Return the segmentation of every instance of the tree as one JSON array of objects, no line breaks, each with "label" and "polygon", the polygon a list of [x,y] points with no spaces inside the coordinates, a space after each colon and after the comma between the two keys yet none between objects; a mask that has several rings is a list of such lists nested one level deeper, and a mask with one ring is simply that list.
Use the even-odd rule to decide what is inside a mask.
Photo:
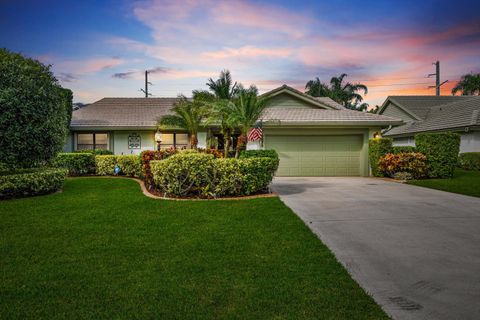
[{"label": "tree", "polygon": [[343,105],[347,108],[360,103],[363,101],[363,96],[358,92],[363,91],[364,95],[368,93],[368,88],[363,84],[353,84],[349,82],[344,83],[344,79],[348,75],[344,73],[337,77],[331,77],[330,84],[326,84],[320,81],[318,77],[316,79],[308,81],[305,87],[307,95],[308,94],[315,97],[329,97],[333,100]]},{"label": "tree", "polygon": [[24,57],[19,54],[11,52],[5,49],[0,49],[0,162],[12,168],[22,168],[33,167],[47,164],[63,147],[68,132],[72,109],[72,92],[61,87],[48,66],[44,65],[38,61]]},{"label": "tree", "polygon": [[218,79],[214,81],[211,77],[206,84],[209,88],[210,92],[215,96],[215,102],[212,103],[212,112],[210,116],[210,122],[218,122],[219,127],[224,139],[224,155],[227,159],[231,141],[231,136],[234,129],[228,120],[231,113],[232,105],[232,101],[238,94],[242,87],[242,86],[232,81],[230,70],[221,71]]},{"label": "tree", "polygon": [[197,149],[198,141],[198,132],[201,125],[206,118],[208,111],[205,98],[202,93],[194,91],[194,94],[192,100],[187,99],[184,95],[179,96],[179,100],[175,103],[172,109],[173,114],[164,116],[159,119],[156,126],[161,130],[173,127],[179,127],[184,129],[189,133],[190,139],[190,144],[193,149]]},{"label": "tree", "polygon": [[249,131],[261,116],[267,105],[267,98],[259,98],[257,89],[254,85],[249,88],[240,90],[238,95],[234,100],[229,118],[229,123],[234,126],[240,129],[240,135],[237,144],[236,152],[235,156],[238,158],[241,150],[245,148],[248,140],[247,136]]},{"label": "tree", "polygon": [[452,95],[456,95],[457,92],[460,91],[462,92],[462,95],[480,95],[480,73],[475,74],[471,73],[472,74],[466,74],[461,77],[461,79],[455,86],[452,90]]},{"label": "tree", "polygon": [[347,103],[345,106],[345,108],[352,110],[361,111],[367,111],[369,104],[367,103],[360,103],[356,102],[358,103]]}]

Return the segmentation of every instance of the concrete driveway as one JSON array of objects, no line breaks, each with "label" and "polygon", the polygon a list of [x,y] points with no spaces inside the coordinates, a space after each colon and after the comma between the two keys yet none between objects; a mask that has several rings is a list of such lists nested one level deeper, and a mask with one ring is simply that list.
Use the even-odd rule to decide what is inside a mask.
[{"label": "concrete driveway", "polygon": [[329,177],[325,178],[275,178],[273,188],[289,207],[293,209],[333,252],[358,283],[395,319],[480,319],[480,199],[372,178]]}]

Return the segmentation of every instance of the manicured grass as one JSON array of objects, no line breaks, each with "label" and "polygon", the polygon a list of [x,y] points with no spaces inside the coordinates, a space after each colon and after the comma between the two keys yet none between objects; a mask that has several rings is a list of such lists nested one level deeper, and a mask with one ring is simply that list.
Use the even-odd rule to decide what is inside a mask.
[{"label": "manicured grass", "polygon": [[0,319],[44,318],[123,319],[201,319],[224,318],[251,319],[382,319],[387,318],[381,309],[350,277],[329,251],[290,210],[277,198],[265,198],[236,201],[191,201],[185,202],[156,200],[145,197],[136,182],[125,179],[99,178],[77,178],[68,180],[63,193],[26,199],[0,201]]},{"label": "manicured grass", "polygon": [[409,183],[414,185],[436,189],[445,191],[467,195],[472,196],[480,197],[480,171],[469,171],[457,169],[455,172],[454,177],[450,179],[438,179],[418,180],[410,181]]}]

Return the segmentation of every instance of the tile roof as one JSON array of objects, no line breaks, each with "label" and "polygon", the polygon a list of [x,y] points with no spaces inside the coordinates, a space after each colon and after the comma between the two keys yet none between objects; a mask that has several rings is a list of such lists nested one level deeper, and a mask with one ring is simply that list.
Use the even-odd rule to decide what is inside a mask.
[{"label": "tile roof", "polygon": [[[435,131],[462,128],[470,126],[480,126],[480,97],[476,96],[463,96],[457,97],[451,96],[449,97],[432,97],[431,101],[440,102],[448,102],[442,104],[432,105],[434,102],[425,103],[420,112],[419,104],[415,103],[412,112],[421,116],[422,120],[409,122],[403,125],[393,128],[383,135],[388,136],[403,135],[417,133],[427,131]],[[401,106],[410,110],[410,104],[404,104]],[[408,99],[401,100],[405,103]],[[439,98],[446,98],[444,99],[437,99]]]},{"label": "tile roof", "polygon": [[418,117],[424,120],[428,112],[431,107],[456,102],[467,100],[471,98],[471,96],[389,96],[387,99],[404,108]]},{"label": "tile roof", "polygon": [[271,121],[290,122],[305,123],[303,122],[322,123],[327,123],[350,122],[359,124],[366,123],[375,123],[389,125],[399,124],[403,122],[399,119],[381,115],[345,109],[343,110],[332,110],[308,108],[278,108],[272,107],[266,109],[264,114],[262,120],[266,122]]},{"label": "tile roof", "polygon": [[71,126],[72,127],[141,127],[152,128],[156,126],[156,120],[163,115],[170,114],[170,110],[177,98],[105,98],[73,112]]}]

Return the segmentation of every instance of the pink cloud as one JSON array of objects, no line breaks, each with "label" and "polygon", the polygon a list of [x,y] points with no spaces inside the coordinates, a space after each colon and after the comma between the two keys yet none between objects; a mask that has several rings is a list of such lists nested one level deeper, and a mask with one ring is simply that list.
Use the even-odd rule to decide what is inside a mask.
[{"label": "pink cloud", "polygon": [[218,59],[235,58],[255,58],[262,57],[281,58],[285,58],[289,57],[292,53],[293,49],[289,48],[264,48],[246,45],[238,48],[226,48],[222,50],[218,51],[205,52],[203,55],[208,58]]}]

